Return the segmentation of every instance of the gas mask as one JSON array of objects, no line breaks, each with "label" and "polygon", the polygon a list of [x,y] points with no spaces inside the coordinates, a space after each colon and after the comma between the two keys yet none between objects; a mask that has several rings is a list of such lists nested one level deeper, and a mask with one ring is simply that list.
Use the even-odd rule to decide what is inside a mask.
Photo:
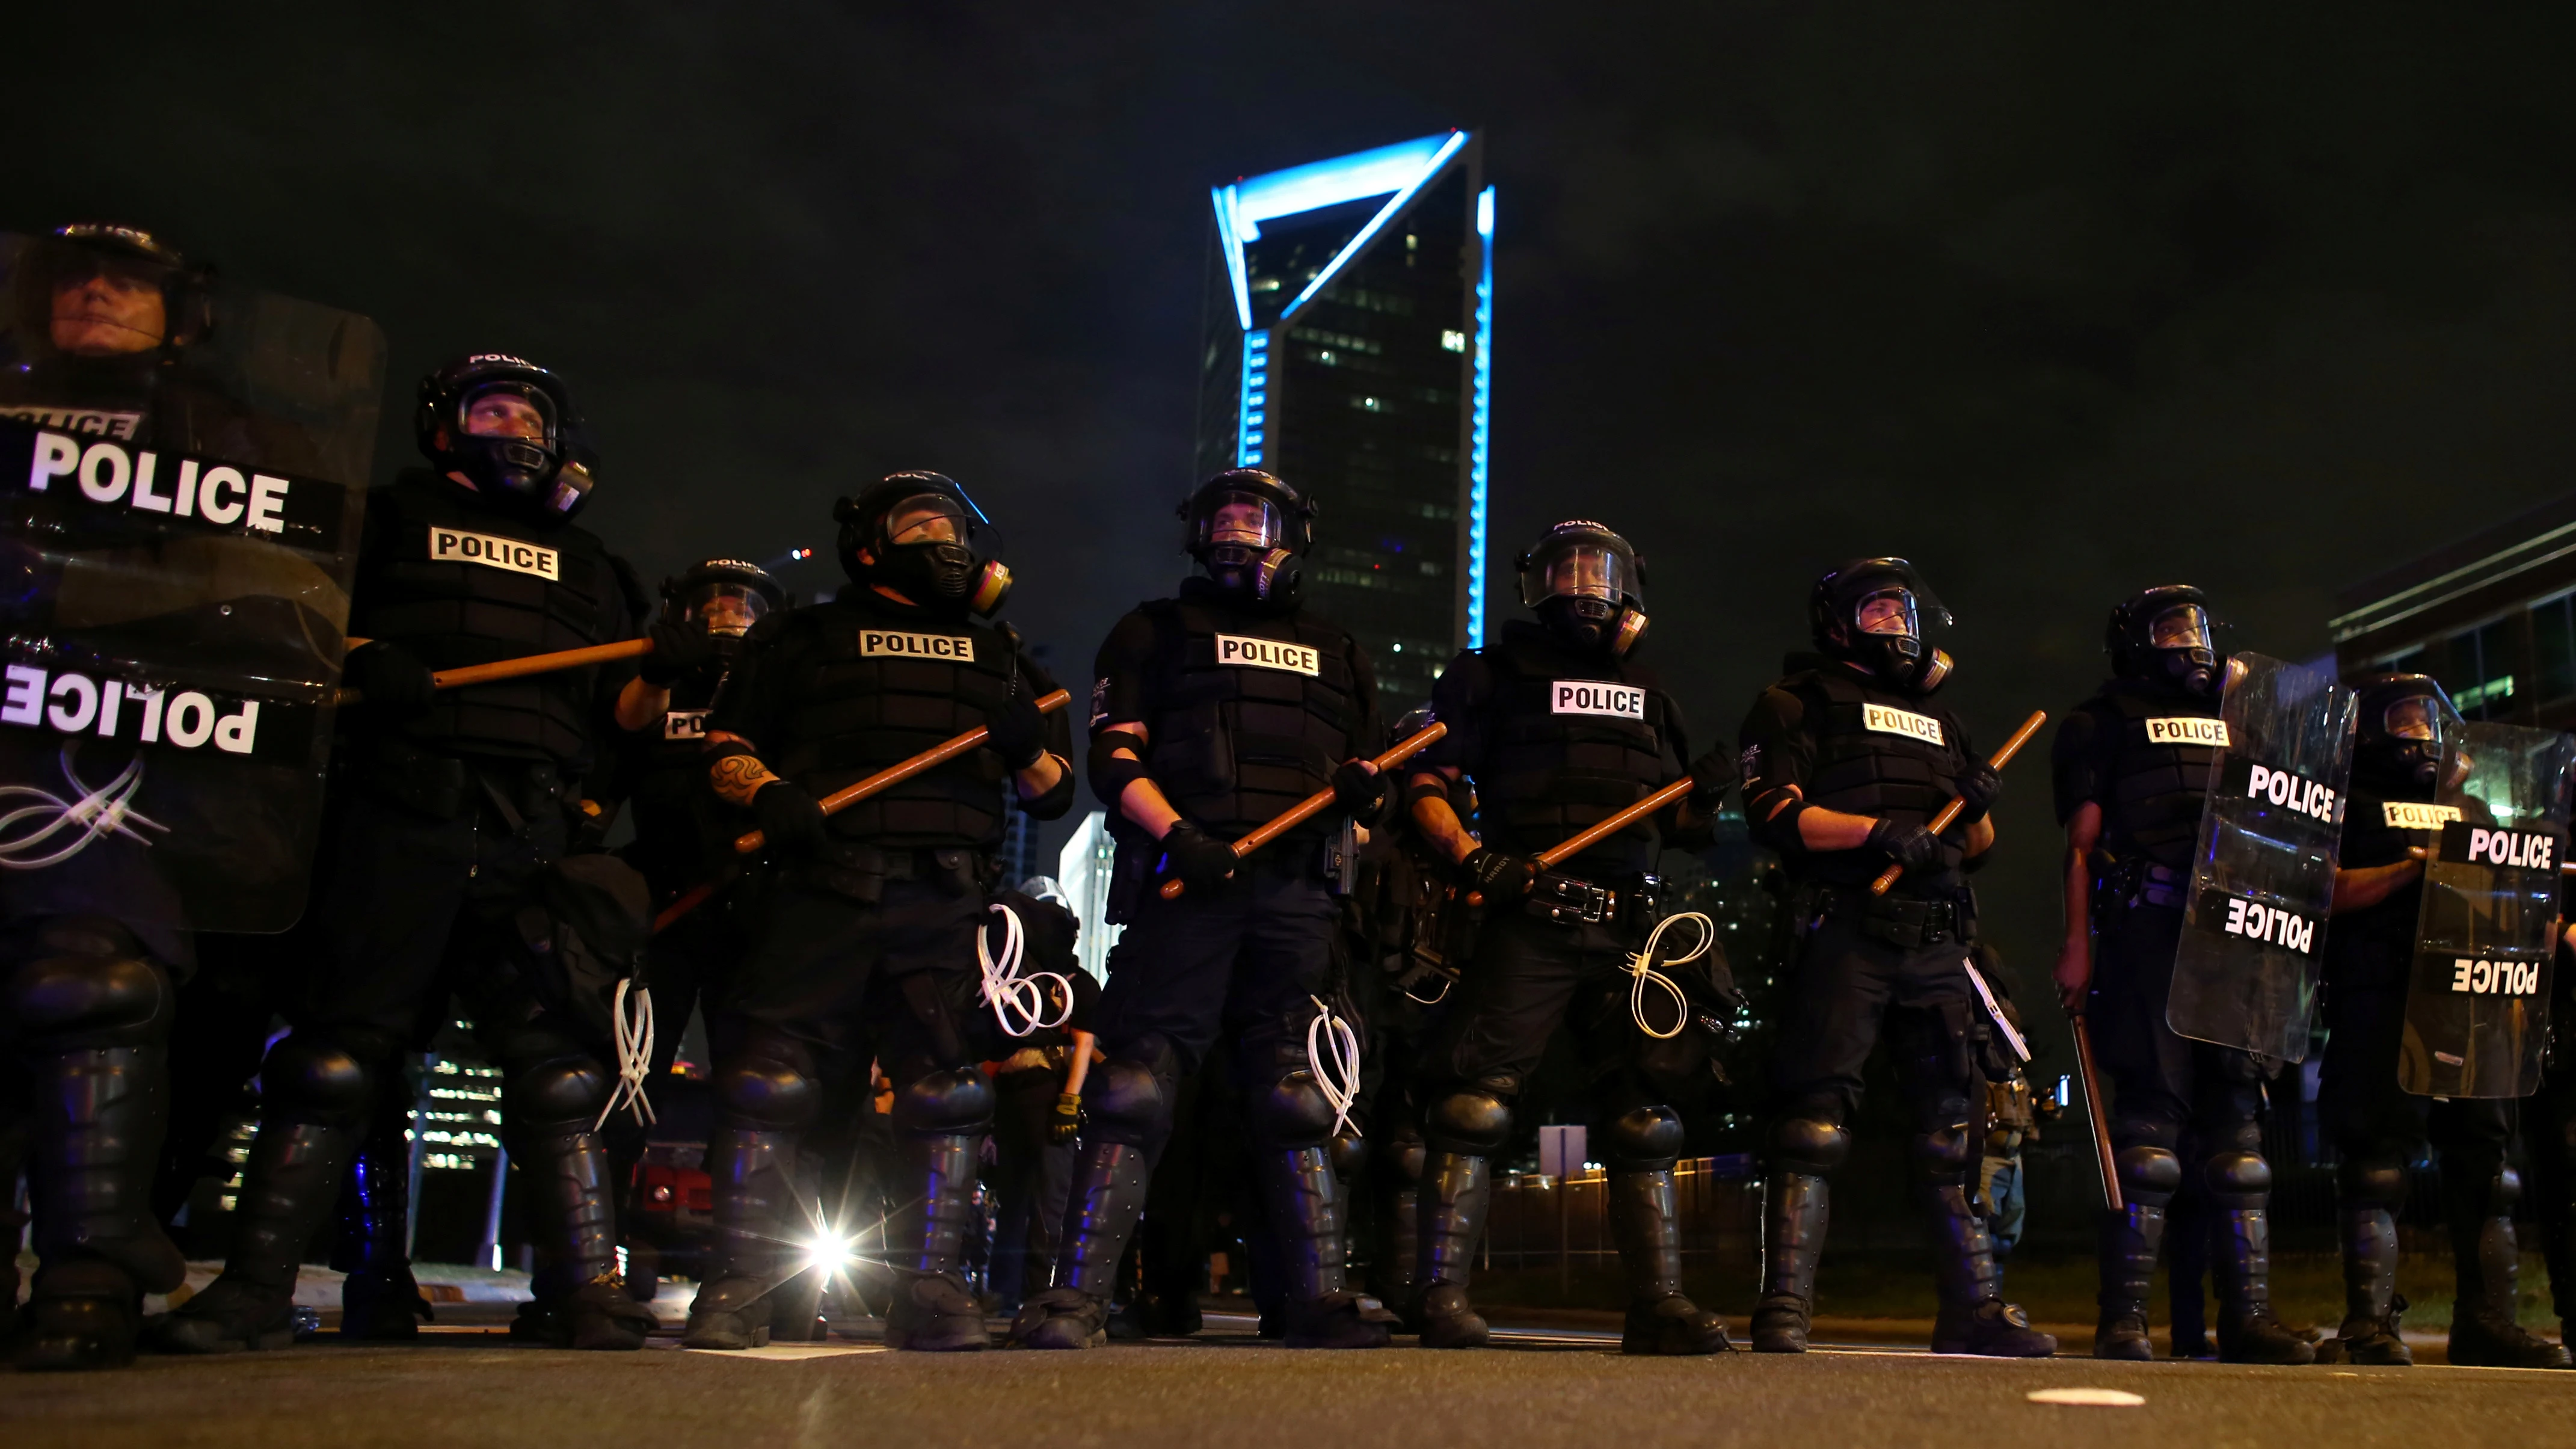
[{"label": "gas mask", "polygon": [[[960,497],[944,489],[927,489],[898,498],[877,515],[873,536],[863,540],[857,532],[869,513],[863,504],[846,504],[836,511],[843,525],[840,553],[846,570],[854,580],[887,587],[925,609],[949,614],[988,614],[998,607],[1010,588],[1011,572],[997,560],[981,559],[972,544],[975,525]],[[937,475],[897,475],[898,480],[914,477],[928,479]]]},{"label": "gas mask", "polygon": [[1230,489],[1204,489],[1184,507],[1189,526],[1188,551],[1198,559],[1215,587],[1241,605],[1269,613],[1293,610],[1302,599],[1303,566],[1291,543],[1290,519],[1277,501],[1252,488]]},{"label": "gas mask", "polygon": [[1551,633],[1577,652],[1623,657],[1641,641],[1649,620],[1642,607],[1643,565],[1626,541],[1603,525],[1587,520],[1569,520],[1555,526],[1518,561],[1523,601]]}]

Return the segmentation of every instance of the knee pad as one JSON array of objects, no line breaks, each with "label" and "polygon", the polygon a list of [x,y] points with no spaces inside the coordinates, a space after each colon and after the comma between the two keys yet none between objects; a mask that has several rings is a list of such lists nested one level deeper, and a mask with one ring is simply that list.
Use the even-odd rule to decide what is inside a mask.
[{"label": "knee pad", "polygon": [[1115,1058],[1097,1065],[1088,1078],[1084,1095],[1088,1134],[1109,1142],[1151,1148],[1159,1146],[1158,1139],[1167,1132],[1169,1106],[1159,1074],[1148,1064],[1130,1059]]},{"label": "knee pad", "polygon": [[37,935],[38,954],[21,962],[7,979],[6,1003],[23,1037],[35,1043],[69,1049],[144,1045],[164,1034],[174,1009],[174,993],[164,971],[133,945],[131,935],[108,921],[101,930],[78,929],[74,924],[93,918],[73,917],[51,923]]},{"label": "knee pad", "polygon": [[1828,1176],[1847,1158],[1850,1148],[1850,1134],[1837,1120],[1815,1115],[1791,1115],[1778,1120],[1772,1132],[1771,1165],[1782,1171],[1811,1176]]},{"label": "knee pad", "polygon": [[2262,1207],[2272,1185],[2272,1173],[2267,1161],[2257,1153],[2242,1151],[2222,1151],[2209,1157],[2203,1167],[2204,1180],[2217,1204],[2229,1210],[2249,1210]]},{"label": "knee pad", "polygon": [[798,1131],[807,1125],[819,1107],[820,1089],[809,1068],[804,1053],[783,1043],[764,1041],[751,1044],[732,1060],[721,1064],[714,1080],[714,1096],[730,1123],[755,1131]]},{"label": "knee pad", "polygon": [[2165,1148],[2143,1143],[2120,1149],[2114,1156],[2115,1171],[2126,1200],[2149,1206],[2162,1206],[2170,1203],[2182,1184],[2183,1168],[2176,1154]]},{"label": "knee pad", "polygon": [[511,1130],[554,1133],[588,1130],[609,1099],[612,1087],[610,1074],[597,1062],[584,1054],[566,1053],[519,1068],[505,1083],[503,1110]]},{"label": "knee pad", "polygon": [[1377,1157],[1402,1188],[1410,1188],[1420,1181],[1427,1163],[1427,1147],[1419,1132],[1408,1129],[1404,1135],[1382,1143]]},{"label": "knee pad", "polygon": [[367,1065],[345,1045],[327,1032],[293,1032],[270,1050],[259,1072],[263,1100],[281,1110],[284,1120],[331,1126],[359,1126],[369,1103],[372,1085]]},{"label": "knee pad", "polygon": [[2402,1207],[2408,1197],[2409,1175],[2402,1161],[2392,1157],[2375,1155],[2366,1157],[2347,1154],[2338,1170],[2338,1184],[2347,1207],[2382,1207],[2394,1212]]},{"label": "knee pad", "polygon": [[913,1078],[898,1087],[893,1097],[892,1124],[899,1133],[923,1136],[972,1135],[990,1129],[996,1094],[980,1070],[966,1068],[933,1071]]},{"label": "knee pad", "polygon": [[2519,1203],[2524,1188],[2520,1173],[2510,1163],[2499,1167],[2494,1177],[2493,1200],[2498,1216],[2510,1216],[2513,1208]]},{"label": "knee pad", "polygon": [[1916,1169],[1922,1180],[1937,1185],[1962,1183],[1972,1165],[1973,1125],[1966,1119],[1931,1125],[1914,1136],[1912,1148]]},{"label": "knee pad", "polygon": [[1334,1108],[1311,1073],[1301,1070],[1280,1078],[1258,1093],[1251,1105],[1252,1128],[1256,1139],[1266,1147],[1297,1149],[1324,1145],[1334,1125]]},{"label": "knee pad", "polygon": [[1364,1168],[1370,1155],[1369,1141],[1352,1129],[1347,1129],[1331,1138],[1326,1145],[1330,1164],[1336,1177],[1346,1182],[1356,1181]]},{"label": "knee pad", "polygon": [[1602,1145],[1609,1167],[1630,1171],[1657,1171],[1671,1168],[1686,1142],[1686,1130],[1678,1114],[1666,1105],[1637,1106],[1601,1124]]},{"label": "knee pad", "polygon": [[1470,1156],[1490,1157],[1509,1139],[1512,1128],[1512,1108],[1506,1099],[1488,1091],[1472,1088],[1448,1092],[1434,1100],[1426,1117],[1425,1137],[1428,1148]]},{"label": "knee pad", "polygon": [[2167,1117],[2136,1112],[2112,1114],[2106,1125],[2115,1147],[2124,1150],[2133,1146],[2149,1147],[2171,1154],[2179,1147],[2182,1135],[2182,1122]]}]

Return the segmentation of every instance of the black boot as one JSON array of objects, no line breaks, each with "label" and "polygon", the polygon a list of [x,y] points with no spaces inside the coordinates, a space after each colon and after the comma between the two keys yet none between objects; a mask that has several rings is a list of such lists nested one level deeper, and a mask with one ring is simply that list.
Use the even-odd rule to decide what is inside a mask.
[{"label": "black boot", "polygon": [[1933,1220],[1940,1305],[1931,1345],[1933,1353],[2005,1357],[2047,1357],[2057,1349],[2054,1337],[2031,1327],[2025,1312],[2000,1297],[2001,1273],[1994,1260],[1987,1224],[1969,1201],[1964,1184],[1928,1184],[1925,1197]]},{"label": "black boot", "polygon": [[1691,1356],[1733,1351],[1722,1316],[1698,1307],[1682,1293],[1679,1212],[1674,1171],[1614,1171],[1608,1178],[1608,1205],[1614,1237],[1631,1290],[1622,1339],[1622,1353]]},{"label": "black boot", "polygon": [[1490,1328],[1467,1297],[1473,1264],[1484,1231],[1491,1200],[1490,1166],[1486,1157],[1436,1151],[1428,1155],[1417,1193],[1417,1287],[1412,1308],[1423,1348],[1484,1347],[1490,1340]]},{"label": "black boot", "polygon": [[1756,1353],[1803,1353],[1808,1349],[1816,1271],[1827,1230],[1830,1211],[1830,1189],[1824,1176],[1775,1170],[1767,1185],[1764,1204],[1763,1293],[1751,1321],[1751,1348]]},{"label": "black boot", "polygon": [[2154,1270],[2166,1223],[2165,1206],[2130,1202],[2121,1213],[2103,1213],[2098,1254],[2100,1275],[2099,1320],[2093,1351],[2095,1358],[2144,1361],[2154,1358],[2148,1323],[2148,1304]]},{"label": "black boot", "polygon": [[294,1339],[293,1294],[303,1251],[335,1204],[345,1166],[357,1147],[360,1133],[353,1127],[291,1122],[263,1123],[250,1147],[236,1213],[234,1249],[220,1278],[157,1323],[152,1338],[163,1351],[201,1354],[287,1347]]},{"label": "black boot", "polygon": [[1387,1345],[1394,1316],[1375,1299],[1347,1288],[1341,1189],[1326,1147],[1256,1149],[1256,1168],[1268,1223],[1281,1248],[1287,1281],[1283,1339],[1290,1348],[1375,1348]]},{"label": "black boot", "polygon": [[899,1208],[889,1226],[888,1258],[896,1272],[896,1291],[886,1322],[885,1342],[889,1349],[927,1351],[981,1350],[992,1346],[980,1304],[968,1289],[962,1271],[962,1242],[976,1187],[983,1134],[956,1133],[905,1137],[904,1146],[920,1192]]},{"label": "black boot", "polygon": [[1414,1307],[1418,1292],[1419,1230],[1419,1196],[1416,1186],[1406,1185],[1385,1198],[1380,1249],[1374,1257],[1371,1274],[1373,1294],[1399,1314],[1402,1331],[1419,1333],[1421,1326]]},{"label": "black boot", "polygon": [[561,1124],[547,1124],[556,1130],[526,1133],[513,1157],[527,1187],[532,1224],[548,1237],[547,1263],[535,1285],[536,1298],[512,1325],[512,1336],[554,1347],[581,1350],[630,1351],[640,1349],[658,1321],[651,1309],[627,1295],[617,1265],[613,1182],[608,1151],[596,1133],[586,1130],[561,1130]]},{"label": "black boot", "polygon": [[1106,1325],[1121,1258],[1143,1209],[1149,1178],[1148,1155],[1143,1148],[1114,1142],[1083,1143],[1070,1197],[1063,1244],[1054,1274],[1054,1286],[1030,1297],[1012,1326],[1011,1346],[1035,1349],[1080,1349],[1100,1346],[1107,1341]]},{"label": "black boot", "polygon": [[2315,1360],[2314,1346],[2279,1322],[2269,1303],[2268,1213],[2266,1208],[2227,1207],[2217,1214],[2217,1240],[2212,1258],[2218,1298],[2217,1335],[2222,1362],[2282,1365],[2308,1364]]},{"label": "black boot", "polygon": [[149,1211],[149,1178],[158,1158],[168,1103],[158,1045],[71,1051],[35,1056],[28,1062],[32,1103],[27,1169],[40,1268],[32,1285],[20,1366],[41,1369],[105,1368],[132,1361],[140,1328],[140,1294],[171,1291],[185,1281],[185,1261]]},{"label": "black boot", "polygon": [[2348,1311],[2337,1336],[2316,1346],[2316,1362],[2379,1366],[2411,1366],[2412,1354],[2400,1335],[2398,1320],[2406,1302],[2395,1291],[2399,1246],[2393,1212],[2384,1205],[2344,1208],[2340,1218]]},{"label": "black boot", "polygon": [[2517,1324],[2519,1248],[2509,1210],[2519,1194],[2519,1177],[2509,1166],[2500,1172],[2480,1203],[2460,1191],[2448,1192],[2458,1291],[2449,1341],[2449,1361],[2455,1365],[2548,1369],[2570,1368],[2569,1350],[2526,1332]]},{"label": "black boot", "polygon": [[795,1134],[719,1125],[704,1157],[713,1186],[715,1230],[707,1278],[692,1303],[682,1342],[689,1348],[739,1349],[763,1346],[769,1341],[771,1310],[769,1294],[780,1265],[782,1225],[795,1209]]},{"label": "black boot", "polygon": [[354,1156],[339,1199],[338,1239],[330,1265],[343,1272],[341,1337],[352,1341],[409,1341],[417,1338],[419,1323],[434,1320],[434,1312],[415,1280],[408,1254],[410,1154],[403,1130],[404,1112],[382,1112]]}]

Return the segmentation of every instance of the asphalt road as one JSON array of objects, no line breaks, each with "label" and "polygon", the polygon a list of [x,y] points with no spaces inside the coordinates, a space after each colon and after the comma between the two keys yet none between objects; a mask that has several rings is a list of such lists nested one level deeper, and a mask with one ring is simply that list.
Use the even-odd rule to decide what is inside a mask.
[{"label": "asphalt road", "polygon": [[[417,1349],[308,1347],[219,1359],[153,1359],[113,1376],[0,1375],[0,1442],[16,1449],[56,1446],[326,1445],[627,1446],[1046,1446],[1277,1445],[1303,1449],[1570,1442],[1613,1449],[1650,1444],[1801,1446],[2192,1446],[2576,1444],[2576,1374],[2464,1369],[2253,1369],[2200,1364],[1961,1360],[1877,1347],[1705,1360],[1627,1359],[1601,1334],[1556,1329],[1511,1335],[1497,1351],[1433,1354],[1403,1346],[1373,1353],[1295,1353],[1250,1338],[1248,1321],[1220,1319],[1197,1340],[1111,1347],[1085,1354],[896,1355],[864,1341],[774,1347],[741,1354],[685,1352],[668,1342],[625,1356],[518,1349],[480,1328],[434,1333]],[[2145,1399],[2136,1407],[2066,1407],[2029,1402],[2030,1391],[2077,1387],[2122,1389]]]}]

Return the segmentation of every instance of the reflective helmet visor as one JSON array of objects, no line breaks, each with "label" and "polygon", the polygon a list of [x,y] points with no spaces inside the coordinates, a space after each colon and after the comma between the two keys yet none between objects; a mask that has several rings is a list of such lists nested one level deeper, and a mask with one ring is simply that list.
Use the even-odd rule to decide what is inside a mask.
[{"label": "reflective helmet visor", "polygon": [[2158,613],[2148,624],[2149,645],[2157,650],[2214,649],[2208,615],[2199,605],[2183,604],[2168,608]]},{"label": "reflective helmet visor", "polygon": [[1556,597],[1596,598],[1615,604],[1636,590],[1629,559],[1604,545],[1584,543],[1556,552],[1536,573],[1533,583],[1541,599]]},{"label": "reflective helmet visor", "polygon": [[1287,533],[1286,522],[1278,508],[1269,500],[1248,492],[1229,491],[1219,494],[1197,519],[1193,528],[1192,551],[1223,547],[1239,548],[1255,554],[1265,554],[1279,546]]},{"label": "reflective helmet visor", "polygon": [[1900,587],[1878,589],[1863,596],[1854,607],[1854,623],[1861,634],[1919,638],[1921,631],[1915,598],[1910,590]]},{"label": "reflective helmet visor", "polygon": [[458,425],[462,433],[472,437],[513,439],[539,443],[551,442],[557,433],[552,400],[540,389],[521,382],[502,381],[471,388],[460,400]]},{"label": "reflective helmet visor", "polygon": [[2430,696],[2414,695],[2391,702],[2383,712],[2383,726],[2386,734],[2393,738],[2433,742],[2441,739],[2441,705]]},{"label": "reflective helmet visor", "polygon": [[769,609],[768,599],[757,590],[743,583],[717,579],[691,591],[679,601],[678,617],[681,621],[702,623],[711,634],[740,635],[765,616]]},{"label": "reflective helmet visor", "polygon": [[954,499],[940,493],[925,493],[902,499],[884,514],[882,529],[887,544],[898,547],[920,544],[964,541],[970,532],[963,510]]}]

